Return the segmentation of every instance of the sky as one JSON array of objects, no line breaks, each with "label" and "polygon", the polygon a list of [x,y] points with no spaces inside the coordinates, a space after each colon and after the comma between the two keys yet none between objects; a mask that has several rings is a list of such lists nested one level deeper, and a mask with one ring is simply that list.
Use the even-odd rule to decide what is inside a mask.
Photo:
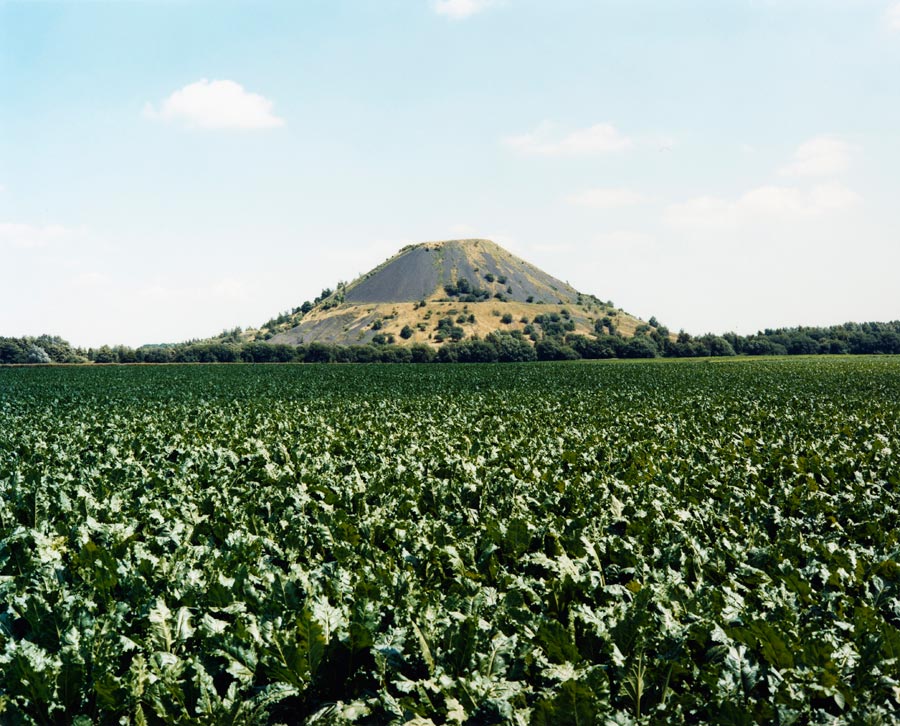
[{"label": "sky", "polygon": [[176,342],[256,325],[374,267],[408,243],[474,237],[491,239],[558,278],[646,319],[653,315],[674,331],[751,333],[770,327],[900,319],[900,3],[891,0],[187,0],[0,0],[0,336],[58,334],[78,346]]}]

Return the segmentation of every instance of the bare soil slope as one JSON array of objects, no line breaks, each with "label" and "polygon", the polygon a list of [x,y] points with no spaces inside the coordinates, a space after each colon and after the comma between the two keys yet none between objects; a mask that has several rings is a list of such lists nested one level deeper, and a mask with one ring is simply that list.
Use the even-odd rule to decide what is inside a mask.
[{"label": "bare soil slope", "polygon": [[508,300],[522,302],[539,300],[548,303],[573,303],[580,296],[574,288],[515,256],[489,240],[473,239],[426,243],[406,247],[379,267],[350,284],[344,293],[344,303],[359,303],[412,302],[435,297],[446,297],[445,285],[454,284],[463,279],[493,295],[499,293]]}]

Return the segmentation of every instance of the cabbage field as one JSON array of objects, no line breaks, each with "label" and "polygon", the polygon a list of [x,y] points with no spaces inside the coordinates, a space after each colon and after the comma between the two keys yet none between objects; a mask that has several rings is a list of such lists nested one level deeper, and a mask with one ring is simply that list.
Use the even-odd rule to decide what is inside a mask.
[{"label": "cabbage field", "polygon": [[364,724],[897,723],[900,710],[900,361],[886,358],[619,362],[504,365],[44,367],[0,369],[0,724]]}]

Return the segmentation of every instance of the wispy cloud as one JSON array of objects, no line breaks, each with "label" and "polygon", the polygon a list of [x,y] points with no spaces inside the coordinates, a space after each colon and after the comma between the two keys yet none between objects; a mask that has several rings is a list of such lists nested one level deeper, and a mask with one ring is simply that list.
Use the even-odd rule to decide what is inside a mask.
[{"label": "wispy cloud", "polygon": [[213,80],[201,79],[174,92],[161,102],[158,109],[150,103],[146,104],[144,111],[146,116],[168,122],[181,122],[189,126],[204,128],[233,129],[262,129],[284,126],[284,120],[273,113],[273,102],[263,96],[249,92],[236,82],[229,80]]},{"label": "wispy cloud", "polygon": [[463,20],[484,10],[494,3],[494,0],[436,0],[433,5],[435,12],[440,15],[443,15],[455,20]]},{"label": "wispy cloud", "polygon": [[773,220],[787,221],[819,218],[828,213],[846,210],[860,203],[861,199],[857,193],[839,183],[817,185],[808,190],[779,186],[763,186],[750,190],[736,199],[708,196],[696,197],[681,203],[669,205],[664,214],[665,222],[673,227],[692,228],[733,228],[754,222]]},{"label": "wispy cloud", "polygon": [[593,188],[573,195],[567,198],[568,204],[599,209],[610,209],[636,205],[646,201],[646,196],[626,188]]},{"label": "wispy cloud", "polygon": [[900,32],[900,2],[896,2],[887,9],[885,16],[885,21],[889,29],[896,32]]},{"label": "wispy cloud", "polygon": [[8,246],[26,249],[43,248],[55,243],[74,239],[80,235],[80,231],[60,225],[38,225],[19,223],[0,223],[0,247]]},{"label": "wispy cloud", "polygon": [[849,167],[852,155],[852,147],[847,143],[838,137],[829,135],[820,135],[809,140],[800,145],[794,153],[792,160],[778,171],[781,176],[830,176],[838,174]]},{"label": "wispy cloud", "polygon": [[552,156],[574,156],[600,154],[621,151],[632,146],[632,140],[620,132],[613,124],[603,123],[561,134],[556,131],[552,123],[544,121],[531,132],[507,137],[503,139],[504,145],[520,153],[531,155]]}]

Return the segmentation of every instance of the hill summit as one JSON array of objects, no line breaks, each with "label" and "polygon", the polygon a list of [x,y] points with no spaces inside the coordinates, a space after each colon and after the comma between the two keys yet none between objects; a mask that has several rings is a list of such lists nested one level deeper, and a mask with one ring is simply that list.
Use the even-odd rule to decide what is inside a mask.
[{"label": "hill summit", "polygon": [[416,301],[447,297],[447,286],[467,280],[472,288],[486,291],[491,297],[499,293],[508,301],[527,302],[574,303],[580,294],[573,288],[515,256],[490,240],[473,239],[423,243],[409,246],[349,286],[343,298],[347,303],[375,303]]},{"label": "hill summit", "polygon": [[285,344],[324,343],[335,345],[351,345],[391,343],[402,344],[424,343],[436,347],[446,342],[483,337],[499,332],[537,340],[547,335],[614,333],[630,336],[644,322],[591,295],[587,295],[511,253],[488,239],[466,239],[419,243],[407,246],[382,264],[348,284],[340,283],[335,290],[327,290],[313,303],[309,303],[255,331],[254,337]]}]

